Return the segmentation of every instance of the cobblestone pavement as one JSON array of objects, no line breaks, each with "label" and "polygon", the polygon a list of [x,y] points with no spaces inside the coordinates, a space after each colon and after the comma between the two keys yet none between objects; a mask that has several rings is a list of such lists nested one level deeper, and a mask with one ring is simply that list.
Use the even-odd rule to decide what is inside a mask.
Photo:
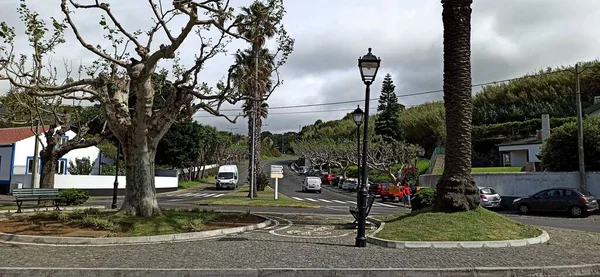
[{"label": "cobblestone pavement", "polygon": [[76,267],[99,268],[261,268],[283,267],[312,268],[420,268],[473,267],[548,266],[600,263],[600,234],[569,230],[546,228],[551,238],[547,244],[526,247],[489,249],[392,249],[371,245],[365,248],[353,248],[355,234],[353,230],[346,227],[352,218],[331,215],[326,217],[306,215],[275,215],[280,224],[265,229],[237,235],[198,241],[157,244],[118,246],[44,246],[0,244],[0,252],[4,258],[0,261],[0,267]]}]

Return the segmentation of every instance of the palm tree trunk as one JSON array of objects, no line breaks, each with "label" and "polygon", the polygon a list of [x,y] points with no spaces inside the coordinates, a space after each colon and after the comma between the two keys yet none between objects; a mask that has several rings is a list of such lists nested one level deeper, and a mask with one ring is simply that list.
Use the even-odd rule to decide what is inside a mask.
[{"label": "palm tree trunk", "polygon": [[470,47],[471,23],[471,8],[472,0],[442,0],[443,9],[442,16],[444,30],[443,34],[444,40],[444,103],[446,115],[446,129],[447,135],[446,144],[445,167],[442,177],[437,184],[436,210],[446,212],[468,211],[477,208],[479,201],[476,187],[471,175],[471,166],[472,150],[471,145],[472,103]]}]

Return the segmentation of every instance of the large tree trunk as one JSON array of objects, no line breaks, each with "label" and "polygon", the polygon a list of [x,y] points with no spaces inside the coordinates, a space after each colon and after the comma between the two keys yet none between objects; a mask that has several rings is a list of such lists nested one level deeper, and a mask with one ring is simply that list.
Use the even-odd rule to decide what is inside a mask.
[{"label": "large tree trunk", "polygon": [[447,135],[446,144],[445,167],[442,177],[437,184],[436,210],[446,212],[468,211],[477,207],[479,203],[479,199],[475,185],[471,175],[471,163],[472,153],[471,142],[472,104],[470,46],[471,24],[471,6],[472,0],[442,0],[443,10],[442,16],[444,32],[444,103],[446,114],[446,129]]},{"label": "large tree trunk", "polygon": [[[40,153],[41,161],[41,169],[40,184],[40,188],[54,188],[55,175],[56,173],[58,159],[53,155],[53,151],[47,147]],[[34,173],[37,174],[37,172]]]},{"label": "large tree trunk", "polygon": [[150,145],[144,136],[140,139],[136,139],[132,138],[132,143],[123,145],[125,158],[126,180],[126,191],[125,198],[119,213],[144,217],[149,217],[162,214],[157,202],[155,186],[155,157],[156,149]]}]

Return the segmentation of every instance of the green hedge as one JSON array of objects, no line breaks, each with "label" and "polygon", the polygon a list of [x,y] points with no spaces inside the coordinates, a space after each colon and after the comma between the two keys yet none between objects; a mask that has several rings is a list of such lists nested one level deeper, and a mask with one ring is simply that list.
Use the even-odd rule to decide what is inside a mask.
[{"label": "green hedge", "polygon": [[[536,135],[536,131],[541,129],[541,118],[537,119],[522,121],[478,126],[473,126],[472,133],[472,137],[473,141],[481,141],[489,139],[504,138],[510,140],[526,138]],[[550,118],[550,127],[555,128],[559,127],[567,123],[576,122],[576,117],[568,117],[564,118]]]}]

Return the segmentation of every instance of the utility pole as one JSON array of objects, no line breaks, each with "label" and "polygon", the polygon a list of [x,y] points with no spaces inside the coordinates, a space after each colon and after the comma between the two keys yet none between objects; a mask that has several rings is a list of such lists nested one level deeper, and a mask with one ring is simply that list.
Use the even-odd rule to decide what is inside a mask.
[{"label": "utility pole", "polygon": [[31,187],[34,188],[38,188],[40,187],[38,182],[39,176],[39,169],[38,171],[39,165],[39,141],[38,143],[39,137],[39,119],[35,119],[35,133],[34,138],[35,142],[34,147],[33,166],[31,180]]},{"label": "utility pole", "polygon": [[576,82],[576,93],[577,115],[578,137],[578,148],[579,168],[580,182],[580,186],[582,190],[586,190],[586,178],[584,156],[583,133],[583,120],[581,99],[580,82],[580,75],[581,73],[578,62],[575,66]]}]

